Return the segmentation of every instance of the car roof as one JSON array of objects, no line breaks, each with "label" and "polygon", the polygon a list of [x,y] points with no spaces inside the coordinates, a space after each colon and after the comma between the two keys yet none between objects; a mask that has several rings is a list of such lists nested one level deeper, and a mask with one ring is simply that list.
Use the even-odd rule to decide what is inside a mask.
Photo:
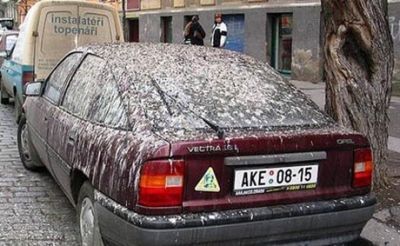
[{"label": "car roof", "polygon": [[[283,82],[285,79],[276,71],[266,63],[244,54],[227,50],[209,47],[178,44],[150,43],[107,43],[109,44],[92,45],[80,47],[75,50],[94,54],[104,59],[114,68],[120,68],[125,67],[128,73],[138,79],[143,76],[160,77],[164,77],[169,74],[178,73],[182,66],[191,66],[191,64],[201,64],[206,67],[209,73],[203,75],[208,79],[218,78],[212,73],[219,73],[219,71],[230,70],[230,76],[225,78],[217,77],[223,82],[223,80],[230,80],[243,71],[235,70],[235,65],[248,67],[247,71],[253,72],[251,66],[262,68],[264,73],[268,73],[268,79],[277,82]],[[157,70],[153,69],[155,65],[159,66]]]},{"label": "car roof", "polygon": [[[146,108],[146,112],[160,129],[176,121],[185,122],[183,127],[192,126],[202,117],[208,119],[222,127],[248,127],[266,124],[270,126],[325,124],[327,120],[325,115],[319,111],[316,105],[266,63],[241,53],[208,47],[176,44],[134,43],[123,43],[121,44],[108,44],[88,46],[76,49],[80,51],[95,54],[105,60],[118,85],[123,98],[134,102],[130,105],[138,104]],[[167,112],[165,105],[175,107],[177,113]],[[107,76],[103,71],[99,71],[99,76]],[[191,119],[187,120],[189,114]]]}]

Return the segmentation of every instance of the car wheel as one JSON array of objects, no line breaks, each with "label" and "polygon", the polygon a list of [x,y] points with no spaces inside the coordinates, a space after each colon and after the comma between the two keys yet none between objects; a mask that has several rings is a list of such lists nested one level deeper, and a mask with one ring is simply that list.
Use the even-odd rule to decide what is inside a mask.
[{"label": "car wheel", "polygon": [[79,193],[78,200],[77,212],[80,229],[81,241],[83,246],[104,246],[103,242],[98,224],[98,220],[94,206],[94,190],[90,183],[86,181],[82,186]]},{"label": "car wheel", "polygon": [[40,160],[35,150],[29,137],[27,124],[26,123],[26,118],[22,117],[21,121],[19,122],[17,136],[18,147],[19,153],[23,166],[27,169],[31,171],[42,171],[43,169],[43,165]]},{"label": "car wheel", "polygon": [[0,103],[3,104],[9,104],[9,96],[6,91],[0,78]]},{"label": "car wheel", "polygon": [[22,112],[21,108],[22,106],[16,94],[14,98],[15,102],[15,115],[16,123],[18,124],[21,118],[21,112]]}]

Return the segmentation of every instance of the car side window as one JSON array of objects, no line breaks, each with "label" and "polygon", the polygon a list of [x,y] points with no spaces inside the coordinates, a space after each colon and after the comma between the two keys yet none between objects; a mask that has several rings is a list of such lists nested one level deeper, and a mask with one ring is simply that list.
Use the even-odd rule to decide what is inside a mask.
[{"label": "car side window", "polygon": [[88,55],[78,69],[71,81],[66,93],[62,106],[68,111],[83,119],[93,122],[117,128],[127,129],[127,118],[125,109],[119,93],[116,81],[111,70],[103,59],[92,55]]},{"label": "car side window", "polygon": [[62,88],[73,68],[75,64],[76,65],[82,54],[80,53],[72,53],[61,62],[53,71],[47,80],[44,96],[54,103],[58,103],[61,93]]}]

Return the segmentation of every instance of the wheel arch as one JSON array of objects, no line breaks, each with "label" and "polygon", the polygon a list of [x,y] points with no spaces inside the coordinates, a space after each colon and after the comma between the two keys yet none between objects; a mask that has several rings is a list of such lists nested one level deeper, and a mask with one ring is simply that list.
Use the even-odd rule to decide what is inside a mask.
[{"label": "wheel arch", "polygon": [[81,188],[85,181],[88,181],[89,179],[83,172],[77,169],[75,169],[72,171],[71,180],[71,194],[73,199],[74,205],[77,205],[78,201],[79,193]]}]

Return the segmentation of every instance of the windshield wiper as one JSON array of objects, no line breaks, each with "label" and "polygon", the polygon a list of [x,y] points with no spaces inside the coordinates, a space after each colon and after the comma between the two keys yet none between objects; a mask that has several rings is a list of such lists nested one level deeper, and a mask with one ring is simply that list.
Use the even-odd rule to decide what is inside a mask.
[{"label": "windshield wiper", "polygon": [[166,97],[168,97],[178,105],[178,107],[182,107],[184,108],[202,120],[212,129],[217,133],[217,137],[221,140],[224,136],[224,132],[219,126],[214,123],[211,122],[205,118],[200,115],[196,113],[188,107],[177,101],[172,97],[163,91],[161,87],[158,84],[153,78],[150,78],[151,81],[154,87],[155,87],[163,102],[166,105],[168,113],[172,116],[172,111],[169,104],[168,103]]},{"label": "windshield wiper", "polygon": [[150,78],[151,81],[154,87],[155,87],[163,102],[166,106],[167,110],[170,116],[171,115],[172,117],[172,111],[169,104],[168,103],[166,99],[166,94],[161,88],[156,81],[152,78]]},{"label": "windshield wiper", "polygon": [[209,121],[201,116],[196,114],[193,111],[193,113],[205,122],[211,129],[215,130],[219,139],[222,139],[224,137],[224,133],[223,129],[222,129],[217,125]]}]

